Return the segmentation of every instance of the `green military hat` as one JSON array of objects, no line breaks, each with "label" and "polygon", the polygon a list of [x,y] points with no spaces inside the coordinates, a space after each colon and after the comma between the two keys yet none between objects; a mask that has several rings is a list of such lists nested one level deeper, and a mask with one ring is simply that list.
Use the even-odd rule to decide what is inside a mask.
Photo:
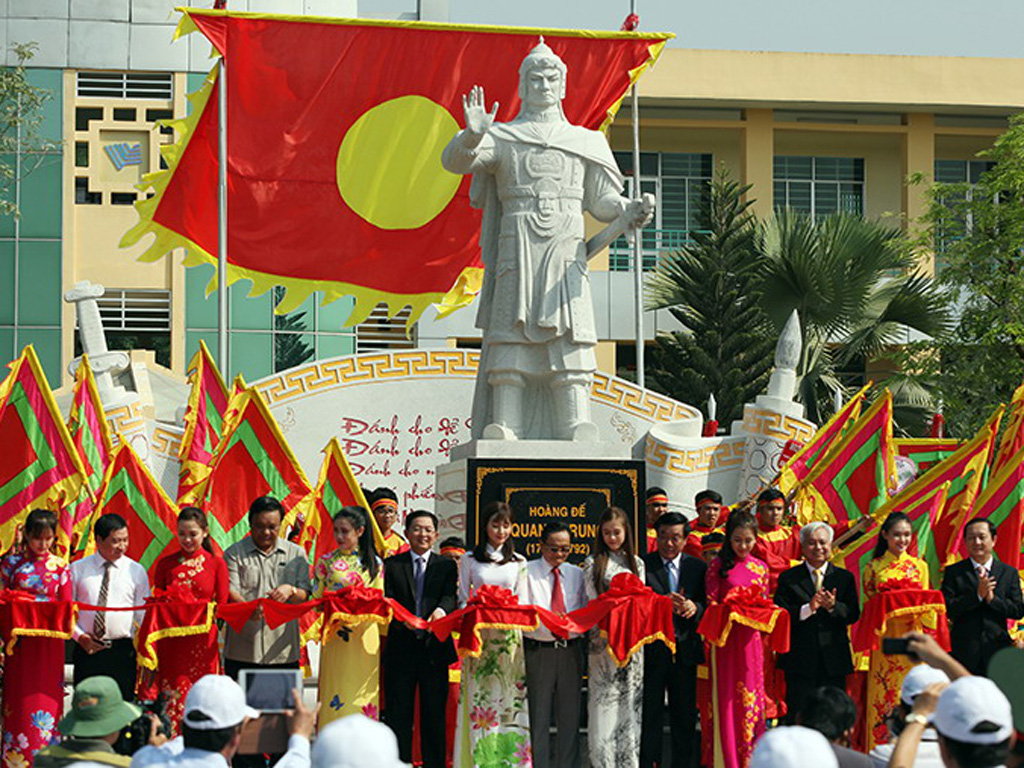
[{"label": "green military hat", "polygon": [[123,700],[118,684],[113,678],[106,676],[94,676],[85,679],[75,687],[70,712],[58,722],[58,728],[62,734],[79,738],[93,738],[105,736],[119,731],[143,714],[139,707]]}]

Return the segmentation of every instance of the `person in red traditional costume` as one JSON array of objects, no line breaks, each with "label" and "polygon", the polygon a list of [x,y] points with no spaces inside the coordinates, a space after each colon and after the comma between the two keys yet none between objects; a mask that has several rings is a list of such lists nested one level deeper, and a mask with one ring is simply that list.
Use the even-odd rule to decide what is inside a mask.
[{"label": "person in red traditional costume", "polygon": [[694,500],[697,516],[696,521],[691,523],[690,533],[683,548],[684,554],[700,558],[705,557],[702,543],[705,536],[712,533],[722,533],[725,529],[719,525],[719,520],[723,505],[722,496],[714,490],[708,489],[697,493]]},{"label": "person in red traditional costume", "polygon": [[[608,651],[606,638],[595,629],[591,633],[589,649],[588,720],[588,740],[590,764],[595,768],[636,768],[639,764],[642,718],[644,653],[635,653],[625,666],[619,667]],[[612,577],[628,571],[641,579],[645,579],[645,568],[642,560],[635,556],[628,518],[624,511],[612,506],[600,516],[593,554],[583,562],[585,591],[588,600],[593,600],[609,589]]]},{"label": "person in red traditional costume", "polygon": [[[757,501],[757,540],[752,554],[766,563],[769,569],[769,595],[775,595],[780,574],[801,562],[802,556],[798,528],[782,525],[787,506],[784,494],[776,488],[768,488],[760,494]],[[766,646],[764,651],[767,716],[770,721],[786,715],[785,694],[785,679],[783,671],[776,666],[776,654]]]},{"label": "person in red traditional costume", "polygon": [[752,554],[763,561],[768,565],[770,574],[770,594],[774,594],[779,576],[782,572],[800,563],[802,556],[797,528],[782,524],[787,508],[785,496],[781,491],[775,488],[768,488],[760,494],[757,501],[757,540]]},{"label": "person in red traditional costume", "polygon": [[[196,507],[186,506],[181,509],[177,522],[178,551],[164,555],[156,564],[153,585],[156,590],[162,590],[174,601],[227,603],[229,592],[228,570],[224,559],[215,555],[209,539],[209,528],[206,514]],[[139,698],[150,701],[162,693],[166,698],[166,712],[176,733],[183,713],[186,695],[195,681],[208,674],[221,674],[216,628],[205,634],[163,638],[157,641],[158,668],[150,682],[140,685]]]},{"label": "person in red traditional costume", "polygon": [[658,519],[669,510],[669,499],[666,491],[659,487],[649,487],[646,492],[645,512],[646,526],[646,553],[657,551],[657,532],[655,525]]},{"label": "person in red traditional costume", "polygon": [[379,554],[384,559],[410,550],[408,542],[393,528],[399,519],[397,495],[392,489],[385,487],[379,487],[370,496],[371,509],[384,540],[385,551]]},{"label": "person in red traditional costume", "polygon": [[[709,644],[704,640],[704,662],[697,666],[697,676],[696,695],[701,725],[702,733],[706,734],[712,732],[713,722],[713,705],[710,675],[710,659],[711,653]],[[724,527],[701,537],[701,556],[705,563],[710,565],[718,555],[725,541]],[[713,765],[713,740],[709,738],[702,738],[699,765],[709,767]]]},{"label": "person in red traditional costume", "polygon": [[[31,765],[36,752],[58,739],[56,724],[63,712],[64,641],[58,637],[26,637],[22,636],[6,660],[3,678],[3,723],[2,756],[4,768],[20,768]],[[50,551],[55,539],[58,522],[56,512],[38,509],[30,512],[25,522],[23,546],[13,550],[0,561],[0,575],[5,589],[29,593],[35,601],[71,600],[73,589],[67,562]]]},{"label": "person in red traditional costume", "polygon": [[[866,611],[869,601],[883,591],[929,589],[929,569],[924,560],[911,556],[908,551],[913,539],[913,530],[908,516],[900,511],[887,516],[882,525],[872,559],[865,567],[861,581]],[[909,656],[883,654],[879,649],[870,653],[866,693],[866,705],[864,713],[867,751],[887,739],[886,717],[900,702],[900,692],[904,676],[915,663]],[[902,637],[909,631],[923,631],[931,613],[922,606],[917,611],[911,606],[912,611],[900,610],[900,615],[886,617],[884,637]]]},{"label": "person in red traditional costume", "polygon": [[[754,743],[766,729],[766,710],[763,657],[764,650],[760,631],[750,626],[734,623],[723,646],[711,648],[711,680],[714,709],[713,727],[703,737],[713,739],[714,765],[718,768],[745,768],[749,765]],[[724,602],[728,598],[740,601],[745,594],[749,594],[748,602],[767,601],[769,573],[767,564],[753,555],[758,527],[754,517],[743,511],[733,511],[726,525],[726,539],[719,554],[707,569],[706,597],[709,605]]]}]

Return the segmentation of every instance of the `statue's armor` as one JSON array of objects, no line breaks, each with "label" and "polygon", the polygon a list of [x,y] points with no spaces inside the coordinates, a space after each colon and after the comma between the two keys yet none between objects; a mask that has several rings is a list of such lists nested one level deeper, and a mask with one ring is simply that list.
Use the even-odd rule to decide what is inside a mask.
[{"label": "statue's armor", "polygon": [[489,311],[482,312],[478,324],[489,331],[489,343],[500,346],[515,345],[518,349],[495,349],[495,368],[586,371],[595,368],[593,349],[596,338],[586,259],[584,216],[586,160],[565,150],[497,139],[494,144],[494,160],[497,194],[502,208],[495,274],[495,286]]}]

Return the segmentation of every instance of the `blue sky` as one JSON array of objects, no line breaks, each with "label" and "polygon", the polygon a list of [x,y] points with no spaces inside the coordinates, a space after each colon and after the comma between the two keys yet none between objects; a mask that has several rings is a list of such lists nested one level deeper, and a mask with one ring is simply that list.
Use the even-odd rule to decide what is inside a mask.
[{"label": "blue sky", "polygon": [[[721,0],[714,2],[685,2],[681,0],[637,0],[642,29],[673,32],[678,36],[673,45],[702,49],[793,51],[969,56],[1024,57],[1024,3],[1019,0],[823,0]],[[451,22],[580,28],[617,29],[629,11],[627,0],[449,0]],[[361,0],[360,9],[373,7],[375,0]]]}]

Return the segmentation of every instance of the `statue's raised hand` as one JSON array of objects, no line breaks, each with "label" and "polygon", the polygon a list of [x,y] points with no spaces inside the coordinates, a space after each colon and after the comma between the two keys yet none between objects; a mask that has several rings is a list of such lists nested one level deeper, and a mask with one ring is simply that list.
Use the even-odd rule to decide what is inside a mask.
[{"label": "statue's raised hand", "polygon": [[484,92],[482,86],[474,86],[468,95],[463,95],[463,104],[467,130],[474,135],[481,137],[488,132],[495,119],[498,108],[498,103],[494,102],[491,112],[486,111]]}]

